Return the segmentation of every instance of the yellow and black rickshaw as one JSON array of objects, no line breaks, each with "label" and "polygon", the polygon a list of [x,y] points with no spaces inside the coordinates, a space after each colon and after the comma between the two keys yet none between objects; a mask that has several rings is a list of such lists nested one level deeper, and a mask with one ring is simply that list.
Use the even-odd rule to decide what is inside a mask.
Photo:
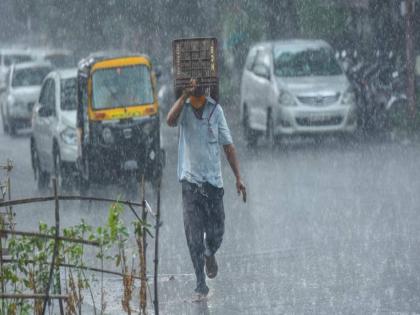
[{"label": "yellow and black rickshaw", "polygon": [[80,61],[78,71],[78,100],[77,123],[79,139],[78,154],[78,165],[81,192],[85,193],[91,183],[107,183],[121,182],[131,184],[135,183],[144,175],[145,179],[155,184],[161,177],[164,160],[164,153],[161,148],[160,135],[159,108],[156,93],[156,80],[149,57],[142,55],[134,55],[125,57],[107,57],[91,58]]}]

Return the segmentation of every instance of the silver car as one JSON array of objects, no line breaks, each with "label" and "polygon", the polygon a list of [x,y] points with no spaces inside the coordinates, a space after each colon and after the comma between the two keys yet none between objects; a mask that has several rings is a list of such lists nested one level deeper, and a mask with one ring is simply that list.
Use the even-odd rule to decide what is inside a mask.
[{"label": "silver car", "polygon": [[44,62],[31,62],[27,63],[13,64],[10,69],[6,77],[6,87],[0,97],[0,103],[4,132],[10,133],[11,135],[15,134],[18,128],[29,127],[32,115],[32,109],[38,98],[42,82],[45,77],[52,69],[50,63]]},{"label": "silver car", "polygon": [[6,75],[10,69],[11,65],[26,62],[30,62],[34,60],[34,57],[27,50],[21,49],[0,49],[0,89],[6,88]]},{"label": "silver car", "polygon": [[241,117],[247,142],[251,145],[256,143],[259,136],[264,134],[274,139],[286,135],[310,134],[332,132],[341,132],[350,133],[354,132],[357,126],[355,95],[347,78],[334,56],[333,51],[329,44],[321,40],[286,40],[280,41],[266,42],[254,45],[249,52],[243,73],[241,85]]}]

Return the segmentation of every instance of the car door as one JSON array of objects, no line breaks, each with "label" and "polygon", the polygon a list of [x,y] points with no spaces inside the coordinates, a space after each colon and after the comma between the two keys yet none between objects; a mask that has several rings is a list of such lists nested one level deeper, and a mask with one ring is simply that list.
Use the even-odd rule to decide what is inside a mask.
[{"label": "car door", "polygon": [[252,69],[253,92],[252,104],[250,107],[251,123],[255,129],[265,130],[267,119],[267,109],[271,106],[272,102],[271,98],[273,94],[271,90],[272,86],[271,80],[274,78],[271,69],[271,52],[265,48],[258,50]]},{"label": "car door", "polygon": [[57,128],[58,114],[57,108],[58,108],[59,99],[60,91],[59,92],[60,86],[58,75],[54,75],[51,79],[52,85],[50,88],[48,102],[48,106],[52,109],[51,114],[46,121],[45,130],[45,147],[48,165],[48,169],[51,174],[54,170],[53,149],[53,145],[55,133],[55,129]]},{"label": "car door", "polygon": [[[50,144],[50,140],[48,139],[49,131],[49,127],[53,116],[52,113],[55,111],[55,83],[53,78],[48,78],[45,82],[46,87],[45,96],[41,104],[41,108],[38,109],[38,136],[37,145],[38,151],[40,158],[41,165],[43,170],[51,171],[50,154],[51,148]],[[44,115],[39,112],[47,110],[52,114],[49,115]]]},{"label": "car door", "polygon": [[255,93],[254,88],[252,74],[252,68],[254,64],[257,52],[257,47],[252,47],[254,48],[251,48],[246,60],[241,82],[241,106],[247,105],[252,103],[251,99],[254,93]]},{"label": "car door", "polygon": [[13,64],[9,69],[6,81],[6,89],[4,93],[3,94],[3,105],[4,115],[7,120],[9,119],[9,108],[8,99],[10,92],[11,94],[12,86],[12,79],[14,75],[14,70],[15,68]]},{"label": "car door", "polygon": [[46,104],[49,81],[50,80],[45,80],[42,85],[38,101],[33,110],[32,127],[32,136],[35,142],[36,149],[39,155],[41,144],[42,136],[41,136],[43,120],[42,121],[42,117],[39,116],[39,110],[42,105],[42,104]]},{"label": "car door", "polygon": [[51,174],[53,171],[53,137],[54,133],[53,129],[56,127],[57,121],[57,98],[59,86],[57,83],[57,77],[51,77],[51,84],[49,87],[49,89],[47,101],[47,105],[50,110],[51,115],[45,118],[44,140],[43,148],[45,151],[46,162],[47,162],[46,168]]},{"label": "car door", "polygon": [[[3,86],[0,86],[0,107],[2,118],[6,118],[6,112],[7,114],[6,107],[8,90],[8,86],[10,74],[10,69],[6,74],[4,79]],[[3,124],[5,123],[3,120]]]}]

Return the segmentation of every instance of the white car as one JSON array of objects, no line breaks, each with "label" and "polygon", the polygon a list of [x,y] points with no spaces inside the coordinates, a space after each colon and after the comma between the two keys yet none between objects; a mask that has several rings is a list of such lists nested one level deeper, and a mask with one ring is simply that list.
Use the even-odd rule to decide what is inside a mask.
[{"label": "white car", "polygon": [[247,142],[251,145],[256,144],[259,136],[264,134],[273,139],[286,135],[311,134],[317,133],[334,132],[353,133],[357,127],[355,95],[347,78],[342,69],[335,59],[333,49],[323,40],[284,40],[261,43],[254,45],[249,51],[242,77],[241,86],[241,117]]},{"label": "white car", "polygon": [[65,49],[32,49],[31,52],[37,60],[46,61],[50,62],[56,69],[64,69],[74,67],[77,65],[76,59],[73,52],[69,50]]},{"label": "white car", "polygon": [[59,186],[64,189],[68,188],[74,179],[76,172],[77,144],[76,125],[77,89],[77,69],[66,69],[51,72],[45,79],[43,83],[39,99],[33,110],[32,127],[33,131],[30,141],[31,156],[32,164],[39,189],[44,189],[48,186],[51,175],[53,175],[57,178]]},{"label": "white car", "polygon": [[42,82],[45,77],[52,69],[51,64],[44,62],[32,62],[28,63],[13,64],[10,69],[7,75],[6,80],[7,85],[5,90],[1,95],[0,102],[4,133],[15,134],[18,128],[25,127],[29,127],[31,119],[33,107],[38,98]]},{"label": "white car", "polygon": [[5,88],[6,82],[6,76],[12,64],[16,64],[20,63],[33,61],[34,57],[26,50],[22,49],[0,49],[0,88]]}]

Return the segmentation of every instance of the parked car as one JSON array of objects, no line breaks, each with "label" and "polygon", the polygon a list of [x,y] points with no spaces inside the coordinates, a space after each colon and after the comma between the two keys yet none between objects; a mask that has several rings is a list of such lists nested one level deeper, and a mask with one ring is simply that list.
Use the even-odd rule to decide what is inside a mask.
[{"label": "parked car", "polygon": [[47,61],[51,63],[54,68],[61,69],[69,68],[74,67],[77,65],[76,59],[73,52],[69,50],[65,49],[36,49],[32,51],[32,52],[37,59]]},{"label": "parked car", "polygon": [[287,135],[310,134],[328,132],[338,132],[353,133],[357,127],[355,95],[349,82],[341,67],[338,63],[329,44],[321,40],[284,40],[256,44],[250,49],[243,72],[241,86],[241,119],[248,144],[255,144],[261,134],[274,139]]},{"label": "parked car", "polygon": [[45,189],[48,185],[50,176],[53,175],[57,178],[59,187],[66,189],[71,185],[76,173],[77,144],[76,127],[77,91],[77,69],[65,69],[51,72],[44,80],[38,102],[35,106],[33,111],[32,126],[33,130],[30,142],[31,158],[32,164],[39,189]]},{"label": "parked car", "polygon": [[38,98],[42,82],[45,77],[52,69],[51,63],[43,62],[31,62],[12,65],[6,77],[6,87],[1,95],[0,103],[1,107],[1,112],[4,132],[12,134],[15,134],[18,128],[29,127],[31,119],[33,107]]},{"label": "parked car", "polygon": [[0,49],[0,88],[5,87],[6,83],[5,79],[11,65],[20,63],[25,62],[29,62],[34,60],[33,56],[26,50],[20,49]]}]

